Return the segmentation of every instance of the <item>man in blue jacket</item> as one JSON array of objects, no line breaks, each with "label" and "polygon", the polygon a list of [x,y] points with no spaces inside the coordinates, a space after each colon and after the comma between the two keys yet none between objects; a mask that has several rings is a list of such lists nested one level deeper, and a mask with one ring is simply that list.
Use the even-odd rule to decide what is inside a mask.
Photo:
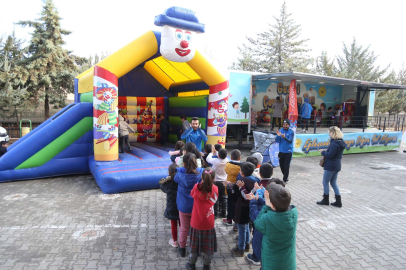
[{"label": "man in blue jacket", "polygon": [[292,158],[293,150],[293,145],[294,133],[290,128],[290,122],[287,118],[283,122],[283,128],[277,131],[277,136],[275,141],[279,143],[279,152],[278,156],[279,158],[280,166],[283,176],[283,181],[286,183],[290,180],[288,179],[289,175],[289,171],[290,163]]},{"label": "man in blue jacket", "polygon": [[202,149],[202,139],[205,143],[208,139],[208,138],[205,133],[201,128],[201,124],[199,124],[199,118],[194,116],[191,120],[191,128],[188,129],[181,135],[181,139],[186,139],[186,142],[193,142],[196,146],[196,147],[200,152]]},{"label": "man in blue jacket", "polygon": [[313,107],[309,104],[310,99],[309,98],[305,98],[304,101],[305,102],[302,106],[301,110],[302,124],[302,131],[308,130],[308,127],[311,116],[311,112],[313,111]]}]

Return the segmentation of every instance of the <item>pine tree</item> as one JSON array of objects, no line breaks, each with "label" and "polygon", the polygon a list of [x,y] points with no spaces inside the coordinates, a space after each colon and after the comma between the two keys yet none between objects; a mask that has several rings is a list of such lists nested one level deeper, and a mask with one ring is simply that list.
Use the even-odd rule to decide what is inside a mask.
[{"label": "pine tree", "polygon": [[235,70],[242,70],[247,71],[256,72],[260,71],[260,66],[258,65],[253,57],[252,53],[245,47],[242,48],[238,47],[240,54],[241,58],[237,58],[237,61],[233,62],[230,68],[230,69]]},{"label": "pine tree", "polygon": [[389,64],[385,69],[380,69],[380,65],[376,66],[376,61],[378,57],[374,52],[370,50],[370,46],[363,48],[362,45],[358,45],[354,37],[352,44],[348,46],[345,44],[343,44],[343,56],[339,56],[337,60],[338,66],[338,76],[350,79],[352,79],[375,82],[383,79],[389,67]]},{"label": "pine tree", "polygon": [[21,111],[29,109],[33,107],[30,103],[29,95],[26,89],[26,84],[29,74],[26,68],[21,64],[24,58],[24,53],[25,51],[22,47],[23,41],[16,38],[14,31],[4,42],[0,39],[0,116],[4,119],[8,119],[16,117],[18,122],[21,115]]},{"label": "pine tree", "polygon": [[325,76],[336,76],[337,74],[337,69],[335,66],[335,58],[331,59],[328,56],[326,51],[322,51],[321,56],[317,57],[315,63],[315,67],[313,71],[316,75],[317,74]]},{"label": "pine tree", "polygon": [[249,104],[247,99],[244,95],[244,97],[241,107],[241,112],[244,113],[245,113],[245,119],[247,118],[247,114],[249,111]]},{"label": "pine tree", "polygon": [[61,28],[60,22],[61,20],[55,7],[52,0],[46,0],[40,18],[34,21],[20,21],[18,25],[33,27],[34,29],[28,50],[28,57],[25,63],[30,73],[28,89],[31,96],[44,101],[45,119],[49,118],[49,108],[50,104],[57,108],[65,106],[66,97],[68,93],[73,93],[74,78],[78,73],[78,65],[84,60],[74,56],[68,51],[62,48],[65,43],[63,39],[63,35],[68,35],[71,33]]},{"label": "pine tree", "polygon": [[245,50],[251,52],[258,67],[257,70],[264,72],[285,72],[289,71],[308,72],[310,71],[308,67],[312,62],[312,60],[306,53],[310,51],[305,44],[309,39],[300,39],[300,25],[295,24],[295,22],[287,11],[286,3],[283,3],[280,12],[279,18],[275,17],[276,23],[272,25],[270,23],[268,31],[257,34],[256,39],[247,37],[250,45],[243,45]]},{"label": "pine tree", "polygon": [[[406,111],[406,91],[402,90],[390,89],[391,90],[378,91],[375,100],[375,104],[374,109],[380,113],[384,113],[388,112],[389,115],[396,114]],[[385,83],[397,84],[406,85],[406,69],[403,64],[397,75],[395,71],[391,72],[385,79]]]}]

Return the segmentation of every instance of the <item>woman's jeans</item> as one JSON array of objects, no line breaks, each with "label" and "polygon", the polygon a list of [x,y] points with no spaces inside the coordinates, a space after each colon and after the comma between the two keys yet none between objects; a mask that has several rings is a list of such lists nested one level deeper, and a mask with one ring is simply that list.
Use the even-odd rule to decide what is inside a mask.
[{"label": "woman's jeans", "polygon": [[340,195],[339,189],[337,184],[337,180],[338,172],[324,170],[323,181],[324,193],[325,195],[329,195],[329,183],[330,183],[334,191],[335,195]]}]

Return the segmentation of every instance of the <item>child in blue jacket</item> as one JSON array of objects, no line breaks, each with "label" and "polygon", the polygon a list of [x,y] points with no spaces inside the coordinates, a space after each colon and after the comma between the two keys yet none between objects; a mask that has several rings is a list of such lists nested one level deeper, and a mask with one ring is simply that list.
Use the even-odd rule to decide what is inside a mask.
[{"label": "child in blue jacket", "polygon": [[173,180],[178,184],[178,189],[176,201],[179,212],[179,216],[181,224],[178,242],[179,247],[178,252],[181,257],[186,257],[186,242],[188,234],[190,228],[191,216],[194,200],[190,194],[195,184],[200,182],[203,170],[204,169],[198,167],[195,154],[188,152],[183,157],[183,167],[177,169],[177,172]]}]

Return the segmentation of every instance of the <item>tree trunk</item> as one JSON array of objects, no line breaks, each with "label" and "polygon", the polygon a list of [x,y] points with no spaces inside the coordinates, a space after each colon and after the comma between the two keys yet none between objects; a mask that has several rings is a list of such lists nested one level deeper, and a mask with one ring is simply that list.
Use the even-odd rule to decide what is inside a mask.
[{"label": "tree trunk", "polygon": [[45,89],[45,100],[44,105],[45,115],[45,119],[46,121],[49,117],[49,100],[48,96],[47,89]]}]

